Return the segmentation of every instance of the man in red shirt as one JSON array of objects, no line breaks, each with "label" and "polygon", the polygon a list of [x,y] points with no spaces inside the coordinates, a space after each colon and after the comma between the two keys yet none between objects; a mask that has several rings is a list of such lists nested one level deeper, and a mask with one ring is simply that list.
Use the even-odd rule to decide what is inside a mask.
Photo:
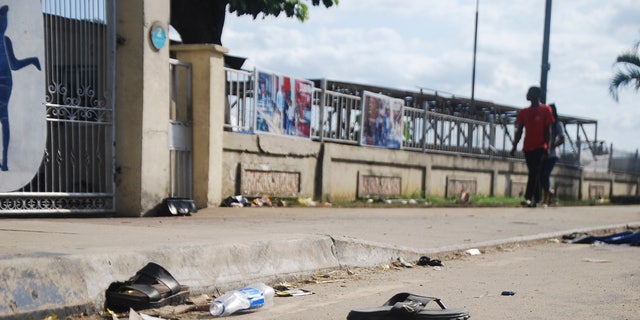
[{"label": "man in red shirt", "polygon": [[534,207],[541,199],[541,169],[544,158],[548,155],[548,148],[551,135],[551,124],[555,121],[550,106],[540,103],[541,89],[534,86],[529,88],[526,98],[531,103],[530,106],[519,111],[516,120],[516,127],[515,138],[510,155],[514,156],[524,128],[526,131],[523,146],[523,150],[528,170],[528,179],[524,199],[522,206]]}]

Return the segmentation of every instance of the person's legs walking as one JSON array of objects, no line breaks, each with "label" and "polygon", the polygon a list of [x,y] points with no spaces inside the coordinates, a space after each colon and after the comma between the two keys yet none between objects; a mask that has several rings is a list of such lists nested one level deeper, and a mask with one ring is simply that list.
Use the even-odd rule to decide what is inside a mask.
[{"label": "person's legs walking", "polygon": [[533,162],[532,151],[527,151],[529,152],[524,152],[526,164],[527,164],[528,172],[528,178],[526,187],[524,197],[526,200],[530,200],[532,195],[532,174],[533,170],[532,168]]},{"label": "person's legs walking", "polygon": [[528,169],[528,177],[526,189],[524,197],[526,202],[526,200],[531,201],[531,206],[535,206],[536,203],[540,201],[541,197],[540,190],[540,186],[541,170],[542,160],[544,153],[544,149],[536,149],[534,150],[525,152],[525,158]]},{"label": "person's legs walking", "polygon": [[551,157],[544,159],[542,167],[542,185],[544,193],[543,203],[549,206],[551,198],[550,177],[552,171],[558,159],[557,157]]},{"label": "person's legs walking", "polygon": [[534,174],[535,176],[533,193],[533,197],[532,201],[535,203],[539,203],[542,199],[542,168],[545,157],[545,149],[536,149],[535,152],[536,152],[534,161],[538,161],[535,165],[535,170],[536,170]]}]

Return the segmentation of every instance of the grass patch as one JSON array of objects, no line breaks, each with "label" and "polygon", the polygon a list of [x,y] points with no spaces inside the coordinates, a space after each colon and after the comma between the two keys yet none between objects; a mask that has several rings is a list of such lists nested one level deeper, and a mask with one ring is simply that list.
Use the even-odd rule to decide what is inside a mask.
[{"label": "grass patch", "polygon": [[[272,198],[273,206],[275,206],[300,207],[310,207],[308,206],[321,207],[354,208],[397,208],[462,207],[519,207],[522,197],[489,196],[483,195],[470,196],[469,201],[465,202],[458,198],[450,198],[434,196],[420,197],[386,198],[380,198],[360,199],[353,201],[348,200],[328,201],[323,201],[319,199],[313,199],[313,206],[305,202],[301,202],[297,199],[287,198]],[[610,201],[585,200],[567,199],[561,198],[556,201],[556,206],[580,206],[611,205]]]},{"label": "grass patch", "polygon": [[[464,202],[457,198],[450,198],[434,196],[406,198],[392,198],[386,199],[382,198],[360,199],[353,201],[343,201],[331,202],[331,206],[345,208],[388,208],[411,207],[507,207],[519,207],[523,199],[519,197],[491,196],[477,195],[470,197],[468,202]],[[582,206],[605,205],[609,204],[608,200],[603,202],[592,200],[562,199],[557,199],[556,206]]]}]

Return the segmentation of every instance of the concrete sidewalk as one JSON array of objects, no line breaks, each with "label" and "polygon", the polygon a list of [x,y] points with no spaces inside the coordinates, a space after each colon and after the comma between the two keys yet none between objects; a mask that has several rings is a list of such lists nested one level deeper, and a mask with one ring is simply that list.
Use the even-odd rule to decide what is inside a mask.
[{"label": "concrete sidewalk", "polygon": [[473,248],[480,248],[559,237],[574,232],[591,232],[640,226],[640,206],[610,206],[539,208],[425,208],[408,206],[404,208],[213,208],[201,210],[192,216],[141,218],[94,218],[0,219],[0,268],[1,272],[0,319],[39,319],[54,312],[60,317],[81,310],[95,311],[104,305],[104,292],[111,282],[126,280],[147,263],[152,261],[166,267],[181,284],[190,286],[192,294],[227,290],[255,280],[268,282],[278,279],[346,266],[372,266],[390,262],[400,257],[413,262],[423,255],[436,257]]}]

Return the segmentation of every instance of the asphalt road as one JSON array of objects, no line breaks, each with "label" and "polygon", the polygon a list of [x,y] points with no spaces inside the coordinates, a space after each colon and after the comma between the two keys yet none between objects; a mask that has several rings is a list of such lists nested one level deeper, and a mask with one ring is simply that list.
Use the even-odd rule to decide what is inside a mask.
[{"label": "asphalt road", "polygon": [[[266,319],[288,320],[311,319],[345,319],[350,310],[354,309],[379,306],[396,293],[403,292],[439,297],[450,308],[465,308],[474,319],[640,319],[640,247],[559,243],[552,240],[524,246],[503,247],[472,256],[443,257],[443,268],[417,266],[410,268],[392,266],[388,269],[384,266],[362,269],[343,270],[299,280],[298,287],[314,293],[310,295],[293,297],[276,297],[272,306],[249,313],[233,315],[229,319],[241,320]],[[191,312],[177,317],[162,315],[166,319],[212,319],[208,312]],[[514,291],[515,296],[503,296],[501,291]]]}]

